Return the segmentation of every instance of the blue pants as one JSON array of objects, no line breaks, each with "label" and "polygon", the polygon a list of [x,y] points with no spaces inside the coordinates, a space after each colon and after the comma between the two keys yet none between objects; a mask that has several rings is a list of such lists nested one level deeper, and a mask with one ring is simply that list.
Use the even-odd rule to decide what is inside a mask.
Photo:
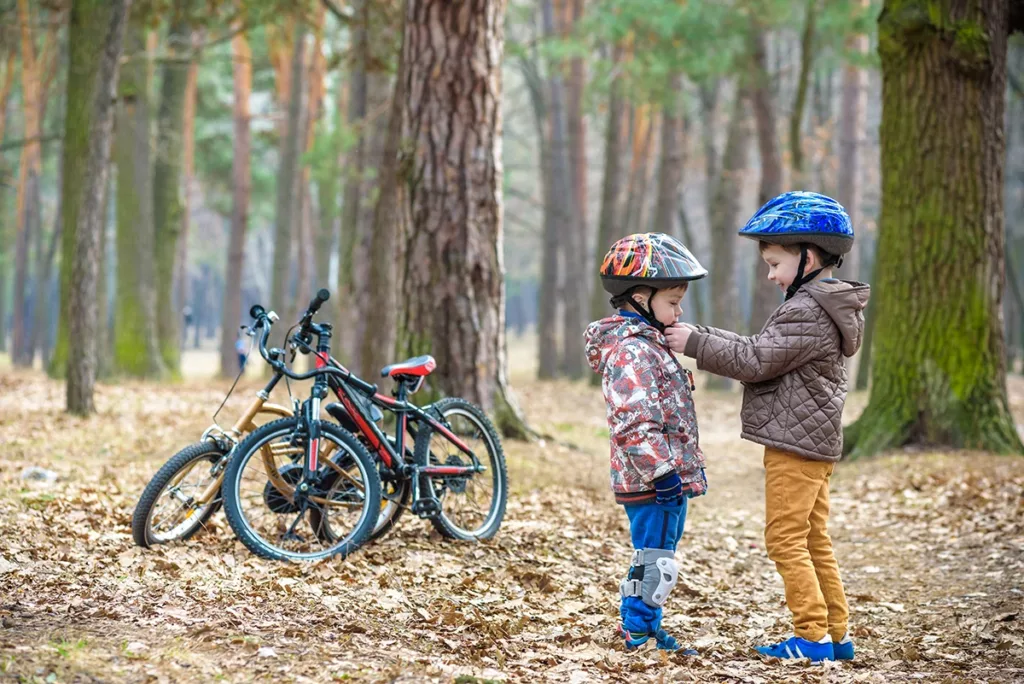
[{"label": "blue pants", "polygon": [[[651,548],[675,551],[678,543],[683,534],[688,504],[688,499],[682,498],[679,504],[665,505],[654,502],[624,506],[629,519],[632,544],[635,549]],[[625,629],[638,633],[654,633],[659,629],[662,617],[662,609],[647,605],[640,597],[622,597],[620,612]]]}]

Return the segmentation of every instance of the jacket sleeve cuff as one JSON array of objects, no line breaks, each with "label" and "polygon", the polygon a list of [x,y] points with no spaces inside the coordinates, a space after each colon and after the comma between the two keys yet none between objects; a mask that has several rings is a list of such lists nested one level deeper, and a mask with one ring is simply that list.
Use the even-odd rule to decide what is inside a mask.
[{"label": "jacket sleeve cuff", "polygon": [[658,466],[651,477],[650,481],[652,485],[657,481],[676,472],[671,462],[665,461]]},{"label": "jacket sleeve cuff", "polygon": [[698,346],[704,334],[699,332],[692,332],[688,338],[684,350],[684,355],[691,358],[696,358],[697,354]]}]

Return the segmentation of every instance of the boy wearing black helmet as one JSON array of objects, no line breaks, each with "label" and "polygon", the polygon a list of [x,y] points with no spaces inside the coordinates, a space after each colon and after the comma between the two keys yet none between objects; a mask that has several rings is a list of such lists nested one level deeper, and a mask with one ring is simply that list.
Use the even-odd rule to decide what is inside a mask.
[{"label": "boy wearing black helmet", "polygon": [[680,302],[690,282],[708,274],[687,249],[672,237],[658,233],[628,235],[614,244],[605,257],[600,270],[603,285],[619,313],[591,324],[586,331],[586,354],[592,369],[601,374],[611,441],[611,483],[617,502],[623,505],[630,522],[631,539],[635,549],[629,573],[620,585],[622,622],[617,629],[628,651],[654,639],[659,649],[680,651],[679,643],[661,628],[662,608],[679,575],[673,555],[684,528],[688,498],[705,493],[704,458],[699,446],[691,376],[669,351],[663,332],[681,316]]},{"label": "boy wearing black helmet", "polygon": [[777,644],[756,648],[761,654],[782,658],[808,658],[814,661],[854,658],[854,649],[848,633],[848,605],[827,528],[830,476],[842,453],[842,413],[848,386],[844,357],[852,356],[861,344],[869,286],[832,278],[832,269],[852,247],[854,235],[847,212],[835,200],[815,193],[790,191],[769,201],[750,219],[739,235],[758,240],[762,258],[769,266],[768,279],[785,293],[785,302],[770,316],[760,334],[748,337],[704,326],[674,326],[665,333],[671,349],[696,359],[698,368],[744,382],[742,437],[765,446],[766,550],[783,579],[787,604],[793,615],[794,636]]}]

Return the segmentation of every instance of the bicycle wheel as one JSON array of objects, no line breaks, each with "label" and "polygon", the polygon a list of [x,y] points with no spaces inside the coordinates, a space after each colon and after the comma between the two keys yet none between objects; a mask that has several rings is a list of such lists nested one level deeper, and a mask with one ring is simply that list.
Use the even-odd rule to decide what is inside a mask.
[{"label": "bicycle wheel", "polygon": [[227,467],[223,486],[225,514],[236,536],[255,554],[273,560],[313,560],[335,555],[346,556],[365,542],[377,522],[380,505],[380,482],[375,463],[353,435],[331,423],[321,423],[320,467],[304,502],[296,496],[294,471],[296,464],[301,466],[307,443],[306,435],[297,431],[300,421],[295,418],[285,418],[268,424],[251,433],[237,448]]},{"label": "bicycle wheel", "polygon": [[[508,491],[507,472],[500,440],[492,424],[480,408],[467,401],[455,397],[439,400],[431,409],[446,427],[469,447],[485,471],[468,476],[422,476],[419,484],[424,495],[431,494],[441,502],[441,513],[431,519],[432,524],[443,536],[463,540],[479,540],[492,538],[499,529],[504,514]],[[415,458],[418,465],[444,465],[465,466],[474,465],[469,457],[445,435],[433,429],[427,424],[419,424],[415,444]]]},{"label": "bicycle wheel", "polygon": [[[401,516],[408,507],[411,499],[411,481],[407,479],[386,479],[381,478],[381,494],[380,509],[377,521],[366,543],[375,541],[384,536],[394,528]],[[328,542],[334,534],[329,522],[321,523],[318,517],[320,511],[314,510],[310,512],[312,526],[326,535]],[[348,467],[347,456],[335,455],[333,458],[337,464],[343,467]],[[337,473],[333,473],[333,477],[338,477]],[[324,487],[328,486],[325,480]]]},{"label": "bicycle wheel", "polygon": [[159,544],[188,539],[197,533],[220,507],[222,499],[219,489],[208,501],[201,503],[195,501],[220,475],[227,452],[214,441],[210,440],[189,445],[177,453],[162,466],[145,488],[133,513],[132,530],[134,542],[143,549]]}]

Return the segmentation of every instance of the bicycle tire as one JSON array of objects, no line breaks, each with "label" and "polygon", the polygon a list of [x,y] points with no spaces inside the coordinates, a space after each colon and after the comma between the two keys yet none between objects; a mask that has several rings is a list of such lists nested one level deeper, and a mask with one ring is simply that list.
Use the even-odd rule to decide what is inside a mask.
[{"label": "bicycle tire", "polygon": [[[442,416],[459,414],[473,417],[491,447],[489,451],[494,463],[492,476],[495,488],[490,511],[479,530],[466,530],[459,527],[444,513],[443,500],[441,513],[429,519],[439,533],[448,538],[469,541],[490,539],[497,533],[503,519],[508,497],[508,475],[500,439],[495,428],[482,409],[468,401],[453,397],[443,399],[435,403],[431,408]],[[416,435],[414,457],[418,465],[423,466],[429,464],[431,438],[436,432],[429,424],[422,423]],[[427,491],[437,498],[433,477],[421,475],[420,486],[422,491]]]},{"label": "bicycle tire", "polygon": [[132,533],[135,544],[143,548],[149,548],[157,544],[188,540],[202,529],[205,524],[221,507],[221,498],[219,495],[196,520],[194,525],[184,528],[180,534],[172,538],[159,540],[151,536],[149,528],[154,507],[167,486],[179,472],[194,462],[212,455],[222,458],[227,452],[214,441],[208,440],[186,446],[169,459],[157,472],[144,489],[132,517]]},{"label": "bicycle tire", "polygon": [[351,457],[358,461],[366,489],[364,510],[355,528],[345,541],[316,553],[294,553],[284,552],[264,541],[246,522],[239,497],[239,482],[243,468],[252,453],[275,438],[294,433],[299,424],[299,418],[283,418],[267,424],[250,433],[237,447],[227,466],[222,487],[225,514],[235,535],[251,552],[266,559],[292,561],[313,560],[333,556],[346,557],[364,544],[373,530],[379,514],[380,498],[380,481],[376,463],[353,434],[330,422],[321,422],[322,436],[347,449]]}]

